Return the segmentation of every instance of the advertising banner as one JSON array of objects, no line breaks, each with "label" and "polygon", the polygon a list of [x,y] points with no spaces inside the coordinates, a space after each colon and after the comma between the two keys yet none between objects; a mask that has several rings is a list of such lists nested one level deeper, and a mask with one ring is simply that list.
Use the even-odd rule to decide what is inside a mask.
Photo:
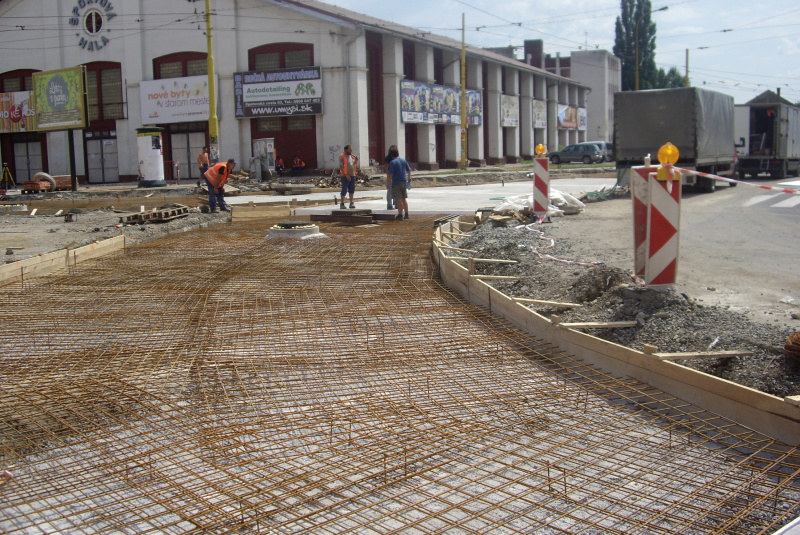
[{"label": "advertising banner", "polygon": [[[401,80],[401,120],[405,123],[432,124],[454,124],[459,125],[461,121],[461,93],[459,88],[409,80]],[[481,92],[476,90],[467,90],[467,124],[472,125],[480,125],[482,113]]]},{"label": "advertising banner", "polygon": [[35,130],[34,121],[35,111],[32,104],[32,91],[22,91],[18,92],[0,93],[0,133],[26,132]]},{"label": "advertising banner", "polygon": [[577,108],[577,118],[578,124],[577,129],[580,131],[585,131],[587,128],[587,108]]},{"label": "advertising banner", "polygon": [[[161,79],[140,82],[139,87],[142,124],[162,124],[201,121],[209,121],[209,104],[210,100],[208,79],[207,74],[189,77]],[[219,87],[217,76],[215,74],[215,88]]]},{"label": "advertising banner", "polygon": [[519,114],[520,116],[519,99],[517,96],[501,95],[500,103],[501,105],[501,127],[515,127],[519,126]]},{"label": "advertising banner", "polygon": [[318,115],[323,113],[322,99],[323,95],[320,66],[268,71],[255,71],[234,73],[235,115],[237,119],[247,119],[257,117],[269,117],[299,115]]},{"label": "advertising banner", "polygon": [[85,103],[85,71],[83,65],[64,69],[33,73],[33,92],[36,127],[38,131],[77,129],[87,127]]},{"label": "advertising banner", "polygon": [[534,100],[532,102],[533,114],[533,118],[534,128],[547,128],[547,110],[546,101]]},{"label": "advertising banner", "polygon": [[572,130],[577,129],[578,124],[577,119],[577,107],[562,104],[558,104],[558,128],[565,129],[570,129]]}]

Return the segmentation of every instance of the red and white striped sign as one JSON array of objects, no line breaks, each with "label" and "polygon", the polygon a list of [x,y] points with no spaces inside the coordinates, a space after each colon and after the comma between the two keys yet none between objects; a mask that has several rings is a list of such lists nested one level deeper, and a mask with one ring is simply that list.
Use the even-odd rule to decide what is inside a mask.
[{"label": "red and white striped sign", "polygon": [[649,193],[649,184],[648,175],[656,171],[655,167],[633,167],[630,176],[632,194],[634,243],[634,272],[637,277],[644,278],[647,259],[648,213]]},{"label": "red and white striped sign", "polygon": [[534,165],[533,202],[534,203],[533,210],[537,217],[541,218],[547,215],[549,203],[549,187],[550,183],[549,166],[549,161],[545,158],[534,158]]},{"label": "red and white striped sign", "polygon": [[660,167],[657,172],[649,174],[649,186],[647,224],[648,231],[647,242],[647,259],[645,267],[645,284],[652,286],[675,284],[677,276],[677,267],[679,251],[679,234],[681,190],[681,179],[680,172],[668,167]]}]

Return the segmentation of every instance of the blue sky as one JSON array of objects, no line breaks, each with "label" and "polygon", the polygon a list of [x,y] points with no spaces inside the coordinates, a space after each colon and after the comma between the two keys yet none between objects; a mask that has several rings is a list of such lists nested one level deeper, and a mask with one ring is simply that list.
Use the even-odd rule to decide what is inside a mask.
[{"label": "blue sky", "polygon": [[[800,2],[785,0],[651,0],[654,10],[667,6],[667,10],[651,15],[657,26],[656,64],[666,70],[675,65],[683,75],[686,65],[686,50],[689,49],[689,74],[691,84],[733,95],[735,103],[743,103],[768,89],[781,89],[781,95],[793,102],[800,102]],[[620,10],[619,0],[562,0],[558,2],[514,0],[501,1],[481,0],[405,0],[401,3],[382,0],[326,0],[331,3],[354,11],[404,25],[461,40],[462,12],[466,19],[466,41],[474,46],[522,46],[524,39],[543,39],[546,53],[566,55],[580,48],[612,50],[614,42],[614,25]]]}]

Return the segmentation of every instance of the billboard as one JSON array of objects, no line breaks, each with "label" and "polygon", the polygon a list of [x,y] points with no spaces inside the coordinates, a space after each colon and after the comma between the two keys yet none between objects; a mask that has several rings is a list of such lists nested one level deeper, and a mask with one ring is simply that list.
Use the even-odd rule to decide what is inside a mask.
[{"label": "billboard", "polygon": [[532,100],[533,119],[533,123],[534,128],[547,128],[547,105],[545,101],[537,100]]},{"label": "billboard", "polygon": [[[401,120],[405,123],[434,124],[454,124],[459,125],[461,121],[461,92],[459,88],[409,80],[402,80],[400,88],[401,108]],[[467,125],[480,125],[482,114],[482,93],[478,90],[467,90]]]},{"label": "billboard", "polygon": [[237,119],[299,115],[318,115],[323,113],[322,99],[323,95],[320,66],[309,67],[268,71],[254,71],[234,73],[235,115]]},{"label": "billboard", "polygon": [[578,128],[578,124],[577,107],[562,104],[558,104],[558,128],[574,130]]},{"label": "billboard", "polygon": [[87,127],[85,101],[85,67],[79,66],[56,70],[33,73],[33,93],[36,127],[38,131],[77,129]]},{"label": "billboard", "polygon": [[0,133],[26,132],[35,130],[34,117],[35,113],[32,100],[32,91],[21,91],[19,92],[0,93]]},{"label": "billboard", "polygon": [[[140,82],[139,87],[142,124],[160,124],[202,121],[209,121],[209,104],[210,100],[208,78],[206,74],[188,77],[161,79]],[[217,76],[215,74],[215,88],[219,87]]]},{"label": "billboard", "polygon": [[519,117],[520,113],[519,100],[519,96],[501,95],[500,103],[501,107],[501,127],[515,127],[519,126]]}]

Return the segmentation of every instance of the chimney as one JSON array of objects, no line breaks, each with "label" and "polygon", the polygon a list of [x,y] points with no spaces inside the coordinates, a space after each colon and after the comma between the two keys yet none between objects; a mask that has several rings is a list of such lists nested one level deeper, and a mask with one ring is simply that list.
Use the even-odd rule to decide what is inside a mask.
[{"label": "chimney", "polygon": [[524,40],[524,56],[526,59],[528,64],[534,67],[543,68],[543,64],[542,60],[543,56],[543,41],[539,39],[535,40]]}]

